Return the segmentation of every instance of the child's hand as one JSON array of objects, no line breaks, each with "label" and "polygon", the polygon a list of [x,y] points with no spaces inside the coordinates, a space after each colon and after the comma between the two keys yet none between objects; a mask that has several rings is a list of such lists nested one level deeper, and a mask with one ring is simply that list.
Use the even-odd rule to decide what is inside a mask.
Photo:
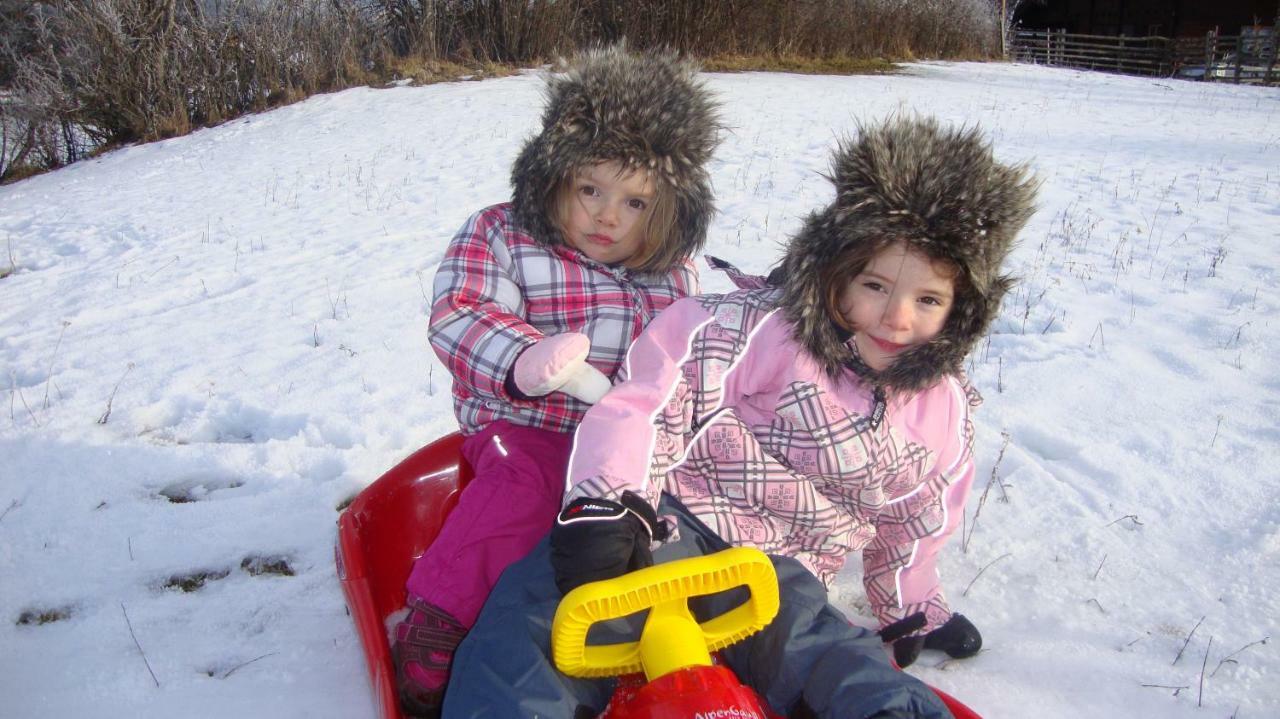
[{"label": "child's hand", "polygon": [[551,559],[558,588],[564,593],[589,582],[611,579],[653,564],[650,542],[667,538],[666,525],[659,521],[653,508],[640,496],[628,491],[623,493],[620,503],[606,499],[578,498],[559,514],[550,534]]},{"label": "child's hand", "polygon": [[880,629],[878,633],[882,641],[886,643],[893,643],[924,628],[927,622],[924,612],[916,612],[916,613],[894,622]]},{"label": "child's hand", "polygon": [[582,333],[567,333],[546,337],[525,349],[518,357],[511,372],[516,389],[526,397],[540,397],[555,391],[560,391],[589,404],[597,403],[611,387],[610,380],[585,361],[590,351],[590,340]]}]

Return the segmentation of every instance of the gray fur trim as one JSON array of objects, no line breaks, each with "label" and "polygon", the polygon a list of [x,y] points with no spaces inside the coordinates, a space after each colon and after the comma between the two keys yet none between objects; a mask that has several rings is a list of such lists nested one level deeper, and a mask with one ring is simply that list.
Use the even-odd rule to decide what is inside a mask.
[{"label": "gray fur trim", "polygon": [[697,78],[697,66],[670,52],[630,53],[623,44],[584,52],[573,60],[565,73],[547,78],[547,102],[540,133],[527,141],[512,168],[513,202],[517,220],[538,241],[548,245],[563,244],[562,235],[548,216],[547,206],[563,177],[583,166],[606,160],[650,169],[672,188],[675,201],[677,235],[642,270],[666,272],[701,250],[715,209],[706,165],[719,141],[721,127],[715,101]]},{"label": "gray fur trim", "polygon": [[[809,215],[799,233],[790,241],[781,266],[784,294],[781,303],[795,328],[796,338],[836,377],[848,366],[868,380],[894,391],[916,391],[930,386],[946,375],[959,372],[963,361],[997,316],[1002,298],[1014,281],[1001,270],[1020,230],[1034,212],[1036,185],[1025,165],[1011,166],[998,163],[976,129],[944,129],[933,119],[899,118],[874,127],[862,127],[856,140],[842,142],[835,155],[830,178],[838,194],[832,205]],[[869,246],[879,248],[902,240],[931,257],[948,259],[958,265],[968,281],[969,291],[958,293],[943,331],[929,343],[903,352],[885,371],[875,372],[862,363],[826,311],[819,270],[846,254]]]}]

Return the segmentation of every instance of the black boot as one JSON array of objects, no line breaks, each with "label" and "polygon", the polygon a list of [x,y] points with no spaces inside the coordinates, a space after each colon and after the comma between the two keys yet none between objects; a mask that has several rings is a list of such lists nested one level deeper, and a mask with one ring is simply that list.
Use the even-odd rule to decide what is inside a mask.
[{"label": "black boot", "polygon": [[923,643],[924,648],[943,651],[953,658],[965,658],[973,656],[979,652],[982,646],[982,639],[978,629],[966,618],[958,613],[952,615],[944,624],[925,635]]}]

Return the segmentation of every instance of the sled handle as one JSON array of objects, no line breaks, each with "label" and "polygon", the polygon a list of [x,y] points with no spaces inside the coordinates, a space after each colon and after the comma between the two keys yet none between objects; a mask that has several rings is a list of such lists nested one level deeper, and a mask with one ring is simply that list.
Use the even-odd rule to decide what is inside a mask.
[{"label": "sled handle", "polygon": [[[580,677],[604,677],[643,671],[649,681],[686,666],[711,665],[710,654],[764,628],[778,612],[779,598],[775,568],[764,553],[754,548],[735,547],[712,554],[651,566],[614,579],[582,585],[568,593],[560,603],[552,625],[553,661],[564,674]],[[650,610],[639,641],[593,646],[587,644],[588,629],[595,623],[623,617],[646,609]],[[732,589],[743,585],[751,592],[747,602],[700,625],[688,610],[688,598]]]}]

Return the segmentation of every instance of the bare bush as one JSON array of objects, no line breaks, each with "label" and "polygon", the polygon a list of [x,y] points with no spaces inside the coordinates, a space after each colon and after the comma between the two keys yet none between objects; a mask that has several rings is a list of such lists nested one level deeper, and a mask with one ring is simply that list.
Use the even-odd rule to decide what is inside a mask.
[{"label": "bare bush", "polygon": [[0,88],[7,87],[13,83],[15,66],[12,58],[21,57],[30,51],[32,40],[32,27],[34,20],[29,3],[25,0],[0,0]]},{"label": "bare bush", "polygon": [[437,3],[432,0],[357,0],[356,9],[369,18],[385,38],[392,52],[401,57],[420,52],[430,57],[439,57],[443,54],[437,40]]},{"label": "bare bush", "polygon": [[626,39],[634,48],[669,47],[697,56],[912,59],[992,57],[998,50],[1001,22],[993,0],[627,0],[132,0],[0,0],[0,181],[74,161],[101,146],[168,137],[320,92],[387,79],[405,60],[524,63],[549,60],[583,46]]},{"label": "bare bush", "polygon": [[24,164],[51,168],[80,158],[97,146],[183,135],[192,129],[312,94],[365,82],[374,78],[386,51],[378,33],[353,3],[309,0],[233,0],[201,3],[196,0],[52,0],[28,5],[22,54],[14,41],[0,45],[11,69],[11,84],[3,100],[5,141],[13,140],[0,179]]},{"label": "bare bush", "polygon": [[21,38],[7,32],[0,39],[0,52],[9,58],[9,86],[0,91],[0,180],[18,178],[81,158],[90,141],[69,116],[74,101],[56,78],[59,66],[57,57],[38,52],[38,42],[41,36],[49,32],[47,18],[29,8],[22,19],[23,31]]},{"label": "bare bush", "polygon": [[700,56],[728,54],[818,57],[900,58],[989,57],[998,46],[998,11],[989,0],[815,0],[808,2],[765,0],[750,3],[701,0],[670,2],[639,0],[635,2],[595,2],[595,15],[579,25],[608,41],[623,36],[640,46],[666,45]]}]

